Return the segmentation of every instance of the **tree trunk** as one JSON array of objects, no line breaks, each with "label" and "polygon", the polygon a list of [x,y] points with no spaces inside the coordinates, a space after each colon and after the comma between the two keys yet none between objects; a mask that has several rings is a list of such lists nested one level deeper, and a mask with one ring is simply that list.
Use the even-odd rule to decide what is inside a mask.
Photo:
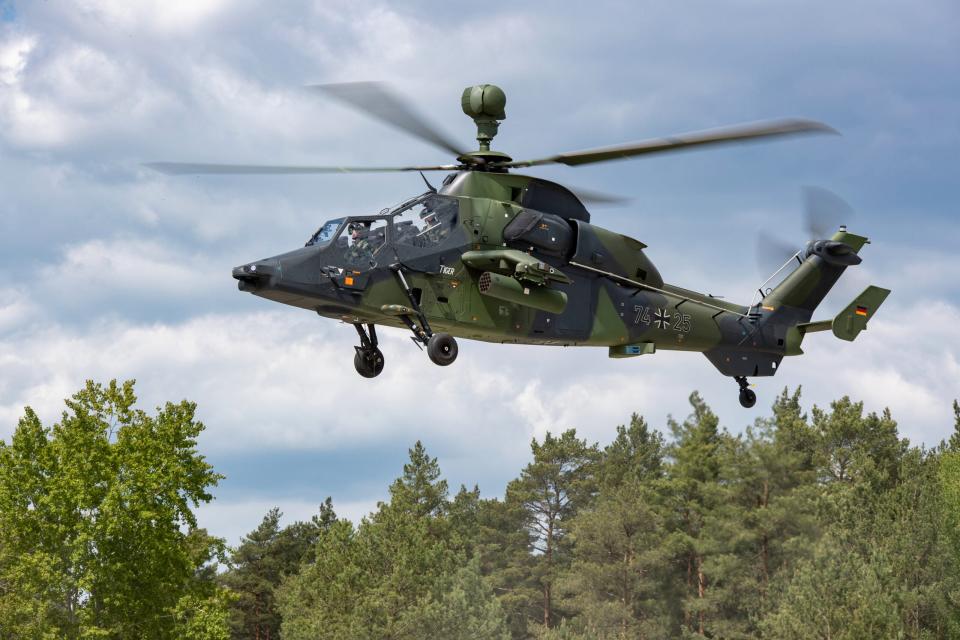
[{"label": "tree trunk", "polygon": [[552,570],[553,536],[553,524],[552,517],[547,530],[547,542],[545,554],[547,569],[547,575],[544,584],[544,602],[543,606],[544,622],[544,626],[549,629],[551,625],[551,578],[550,574]]},{"label": "tree trunk", "polygon": [[259,597],[256,597],[255,602],[256,602],[255,611],[255,639],[260,640],[260,602]]},{"label": "tree trunk", "polygon": [[[687,578],[688,594],[692,587],[692,566],[693,556],[688,553],[687,574]],[[689,611],[685,609],[684,616],[684,625],[692,630],[692,623]]]},{"label": "tree trunk", "polygon": [[699,628],[698,629],[700,635],[704,635],[704,614],[702,608],[703,604],[702,602],[705,592],[705,577],[702,568],[702,559],[698,554],[697,559],[698,596],[701,601],[698,613]]},{"label": "tree trunk", "polygon": [[[769,543],[768,536],[765,532],[762,537],[761,544],[762,574],[762,579],[761,600],[765,602],[769,581]],[[769,481],[765,479],[763,487],[762,508],[767,508],[769,499]]]}]

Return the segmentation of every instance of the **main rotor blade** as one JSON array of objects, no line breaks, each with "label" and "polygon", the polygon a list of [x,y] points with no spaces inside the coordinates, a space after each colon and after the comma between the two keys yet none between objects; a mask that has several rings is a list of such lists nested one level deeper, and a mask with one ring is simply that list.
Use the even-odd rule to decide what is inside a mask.
[{"label": "main rotor blade", "polygon": [[167,175],[195,175],[204,174],[237,175],[316,174],[343,173],[398,172],[456,170],[459,165],[392,167],[332,167],[223,164],[188,163],[174,162],[153,162],[142,165]]},{"label": "main rotor blade", "polygon": [[579,188],[567,185],[577,198],[586,204],[590,204],[600,206],[611,206],[625,204],[633,201],[632,197]]},{"label": "main rotor blade", "polygon": [[688,133],[669,137],[653,139],[622,145],[560,154],[540,159],[524,161],[515,161],[497,165],[501,167],[527,167],[555,163],[571,166],[631,157],[639,155],[672,151],[690,147],[727,143],[763,138],[808,133],[827,133],[838,134],[836,130],[820,122],[801,119],[783,119],[750,123],[728,127]]},{"label": "main rotor blade", "polygon": [[456,157],[462,156],[465,152],[454,142],[441,133],[421,116],[404,100],[387,89],[384,84],[375,82],[353,82],[334,84],[310,85],[307,88],[324,93],[380,121],[451,153]]}]

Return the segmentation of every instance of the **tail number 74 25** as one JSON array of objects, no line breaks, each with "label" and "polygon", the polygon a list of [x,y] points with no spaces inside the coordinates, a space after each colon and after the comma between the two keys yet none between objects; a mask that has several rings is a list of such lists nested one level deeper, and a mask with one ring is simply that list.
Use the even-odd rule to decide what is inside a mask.
[{"label": "tail number 74 25", "polygon": [[670,330],[672,325],[672,330],[676,332],[689,333],[692,329],[691,315],[687,314],[675,313],[671,314],[667,308],[652,308],[638,305],[634,307],[635,315],[634,321],[635,325],[643,324],[648,325],[652,324],[659,329]]}]

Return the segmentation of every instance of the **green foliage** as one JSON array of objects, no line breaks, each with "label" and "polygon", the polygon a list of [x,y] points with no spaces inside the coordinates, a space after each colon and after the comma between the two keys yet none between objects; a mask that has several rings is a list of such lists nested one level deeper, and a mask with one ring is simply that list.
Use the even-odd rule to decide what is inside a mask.
[{"label": "green foliage", "polygon": [[950,437],[948,445],[952,451],[960,451],[960,402],[954,399],[952,408],[954,413],[954,430]]},{"label": "green foliage", "polygon": [[192,509],[207,500],[219,477],[195,450],[201,428],[191,403],[167,404],[152,416],[136,409],[132,383],[91,384],[70,399],[60,421],[49,429],[27,408],[9,444],[0,441],[0,638],[280,638],[450,638],[571,640],[575,639],[885,637],[925,640],[960,637],[960,405],[954,402],[953,434],[933,451],[908,445],[889,412],[863,414],[863,405],[845,398],[804,414],[798,389],[776,397],[771,414],[737,435],[728,433],[698,393],[690,396],[692,412],[682,423],[669,419],[670,442],[635,413],[602,450],[569,430],[531,443],[531,461],[508,486],[504,500],[481,498],[479,489],[463,487],[451,498],[436,459],[416,442],[386,501],[356,525],[337,517],[329,497],[312,520],[280,527],[281,512],[273,508],[230,555],[227,572],[216,575],[224,544],[196,527]]},{"label": "green foliage", "polygon": [[905,630],[896,600],[884,587],[884,580],[891,569],[882,554],[864,558],[848,553],[837,540],[827,536],[818,544],[813,558],[800,563],[782,598],[780,607],[763,621],[761,628],[764,634],[785,640],[805,640],[809,638],[829,638],[839,640],[859,640],[863,638],[904,638]]},{"label": "green foliage", "polygon": [[598,449],[577,438],[575,430],[569,429],[556,438],[548,432],[542,443],[532,440],[531,447],[534,460],[523,469],[519,478],[508,485],[505,500],[522,510],[524,525],[528,532],[531,550],[538,554],[531,564],[534,572],[528,577],[540,587],[542,597],[540,603],[543,625],[548,628],[552,625],[556,607],[553,596],[553,585],[562,569],[570,563],[570,547],[566,540],[569,523],[579,508],[593,496],[595,489],[595,464],[599,456]]},{"label": "green foliage", "polygon": [[256,529],[245,537],[231,555],[228,571],[219,580],[236,595],[231,618],[232,637],[238,639],[279,637],[281,619],[275,604],[274,592],[283,577],[299,572],[301,564],[312,562],[319,531],[331,526],[337,520],[329,497],[321,505],[319,514],[309,522],[296,522],[281,529],[279,524],[282,513],[276,508],[270,510]]},{"label": "green foliage", "polygon": [[376,513],[362,521],[356,529],[348,521],[337,521],[319,532],[314,562],[303,566],[299,574],[288,576],[276,593],[282,619],[282,633],[285,638],[370,638],[395,637],[405,631],[405,616],[425,603],[439,600],[446,581],[464,561],[463,542],[447,514],[450,509],[446,481],[440,479],[439,467],[419,442],[410,451],[410,462],[404,466],[403,474],[390,488],[391,502],[380,504]]},{"label": "green foliage", "polygon": [[441,580],[440,597],[428,596],[422,603],[402,613],[398,626],[398,638],[404,640],[430,640],[437,638],[452,640],[509,640],[510,634],[502,608],[481,576],[479,559],[475,557],[452,576]]},{"label": "green foliage", "polygon": [[219,637],[214,620],[225,611],[224,597],[203,568],[221,552],[221,542],[193,529],[196,523],[192,508],[212,499],[208,491],[220,478],[196,451],[196,439],[204,425],[194,420],[195,405],[188,402],[168,403],[153,416],[135,408],[134,382],[111,382],[106,387],[92,382],[65,402],[67,409],[52,428],[44,427],[34,412],[27,407],[9,445],[0,443],[0,624],[4,637],[138,637],[171,638],[208,629],[212,638]]}]

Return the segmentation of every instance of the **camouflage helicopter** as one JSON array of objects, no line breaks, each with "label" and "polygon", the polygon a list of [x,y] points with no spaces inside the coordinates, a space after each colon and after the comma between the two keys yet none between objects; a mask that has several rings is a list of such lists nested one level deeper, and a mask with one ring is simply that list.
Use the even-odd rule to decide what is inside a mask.
[{"label": "camouflage helicopter", "polygon": [[[861,263],[859,253],[868,240],[841,227],[829,237],[814,237],[760,287],[749,305],[737,304],[666,283],[638,240],[593,224],[581,197],[562,185],[510,171],[554,163],[572,166],[694,147],[789,135],[834,131],[822,123],[798,119],[761,122],[520,161],[490,147],[505,113],[505,92],[490,83],[469,87],[462,92],[461,108],[476,124],[479,150],[463,151],[385,87],[374,83],[350,83],[312,87],[350,106],[455,155],[456,164],[400,167],[317,167],[157,162],[146,165],[167,174],[295,174],[397,171],[420,172],[428,191],[376,214],[339,217],[323,223],[302,248],[233,268],[239,290],[354,325],[360,340],[353,361],[359,375],[372,379],[384,370],[384,357],[378,346],[377,325],[407,329],[436,365],[449,366],[458,356],[457,338],[512,344],[607,347],[610,358],[629,358],[667,350],[702,352],[720,372],[738,382],[740,404],[751,408],[757,400],[747,378],[775,375],[783,357],[802,354],[801,343],[808,333],[830,330],[838,338],[851,341],[862,331],[890,291],[870,285],[833,319],[810,321],[814,311],[847,267]],[[425,171],[449,172],[437,189],[422,175]],[[778,285],[763,288],[783,273]]]}]

